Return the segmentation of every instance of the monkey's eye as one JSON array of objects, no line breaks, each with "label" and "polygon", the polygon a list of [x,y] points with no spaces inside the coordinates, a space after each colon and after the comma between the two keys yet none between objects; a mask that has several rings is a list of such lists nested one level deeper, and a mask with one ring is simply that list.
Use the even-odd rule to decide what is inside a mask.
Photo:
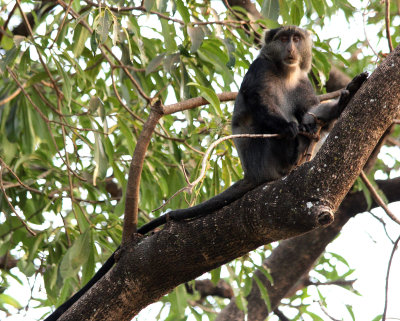
[{"label": "monkey's eye", "polygon": [[300,41],[300,37],[298,36],[294,36],[293,38],[293,42],[298,43]]},{"label": "monkey's eye", "polygon": [[287,42],[288,42],[289,38],[286,36],[281,36],[280,39],[280,41],[284,43]]}]

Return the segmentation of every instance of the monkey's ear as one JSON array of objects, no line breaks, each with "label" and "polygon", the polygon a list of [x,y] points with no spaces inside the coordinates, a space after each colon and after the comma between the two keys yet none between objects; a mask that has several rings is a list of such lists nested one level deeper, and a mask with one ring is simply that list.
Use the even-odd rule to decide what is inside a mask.
[{"label": "monkey's ear", "polygon": [[276,34],[283,28],[281,27],[279,28],[266,30],[264,33],[263,38],[263,43],[266,44],[270,43],[273,39]]}]

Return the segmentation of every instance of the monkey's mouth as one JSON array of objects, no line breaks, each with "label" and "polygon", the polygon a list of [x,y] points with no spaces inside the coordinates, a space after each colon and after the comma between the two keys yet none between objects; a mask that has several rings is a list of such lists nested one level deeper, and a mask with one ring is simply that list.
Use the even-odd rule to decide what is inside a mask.
[{"label": "monkey's mouth", "polygon": [[288,57],[284,59],[284,63],[287,65],[295,65],[299,62],[298,61],[295,57]]}]

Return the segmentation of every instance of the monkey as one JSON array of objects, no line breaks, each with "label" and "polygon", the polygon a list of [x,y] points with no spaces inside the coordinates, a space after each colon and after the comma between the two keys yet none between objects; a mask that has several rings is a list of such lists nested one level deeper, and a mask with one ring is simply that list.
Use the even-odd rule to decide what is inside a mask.
[{"label": "monkey", "polygon": [[[250,66],[244,78],[235,102],[232,120],[232,134],[280,134],[275,138],[235,138],[234,142],[244,171],[244,177],[220,194],[198,205],[189,208],[170,211],[139,228],[137,233],[144,235],[171,220],[188,220],[218,210],[238,199],[251,190],[262,184],[276,180],[288,174],[297,164],[304,154],[311,140],[299,132],[315,133],[317,120],[327,123],[338,118],[348,103],[367,78],[368,74],[363,73],[355,77],[341,93],[339,99],[331,102],[320,104],[308,76],[311,69],[312,53],[312,40],[309,32],[295,26],[286,26],[267,31],[264,36],[263,45],[258,56]],[[119,246],[90,281],[79,291],[50,315],[45,321],[55,321],[105,274],[111,269],[115,262],[115,254],[120,248]]]}]

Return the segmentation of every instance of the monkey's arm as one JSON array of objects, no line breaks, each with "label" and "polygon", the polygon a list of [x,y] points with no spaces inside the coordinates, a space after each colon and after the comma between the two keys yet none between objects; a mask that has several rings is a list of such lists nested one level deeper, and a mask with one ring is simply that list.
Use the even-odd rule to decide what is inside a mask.
[{"label": "monkey's arm", "polygon": [[312,108],[309,112],[304,115],[303,122],[305,124],[310,124],[315,123],[315,118],[325,123],[327,123],[335,119],[339,118],[342,112],[358,90],[366,80],[368,76],[368,72],[364,72],[353,78],[353,79],[342,92],[338,100],[326,103],[321,104]]}]

